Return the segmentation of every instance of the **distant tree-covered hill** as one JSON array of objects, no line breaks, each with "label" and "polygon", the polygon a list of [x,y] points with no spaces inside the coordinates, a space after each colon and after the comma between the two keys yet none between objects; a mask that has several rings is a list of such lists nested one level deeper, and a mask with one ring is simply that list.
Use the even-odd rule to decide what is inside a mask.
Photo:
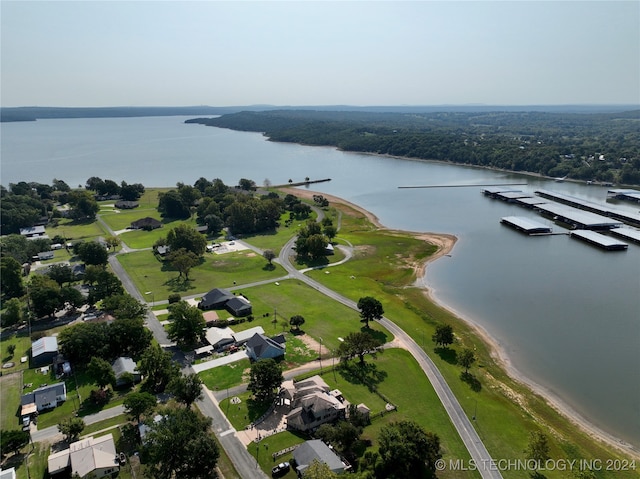
[{"label": "distant tree-covered hill", "polygon": [[283,110],[257,112],[247,111],[223,115],[217,118],[196,118],[186,122],[246,131],[262,132],[273,141],[290,142],[312,145],[335,146],[346,151],[366,152],[413,158],[437,160],[541,174],[545,176],[636,185],[640,185],[640,110],[591,113],[528,111],[484,111],[394,112]]}]

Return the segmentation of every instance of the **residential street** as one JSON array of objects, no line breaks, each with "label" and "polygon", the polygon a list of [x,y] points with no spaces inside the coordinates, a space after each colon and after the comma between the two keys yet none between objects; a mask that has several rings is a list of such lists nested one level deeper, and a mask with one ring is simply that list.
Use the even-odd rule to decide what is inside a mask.
[{"label": "residential street", "polygon": [[[483,479],[499,479],[503,477],[500,472],[489,467],[492,459],[471,423],[440,372],[420,346],[407,334],[387,318],[383,318],[379,322],[390,331],[406,348],[418,362],[429,379],[449,416],[475,463],[487,466],[478,468]],[[227,454],[231,459],[239,474],[244,478],[262,478],[267,476],[257,467],[255,459],[251,456],[238,438],[219,407],[212,393],[207,391],[203,399],[197,403],[203,413],[212,418],[214,430]],[[303,274],[307,270],[299,271],[293,265],[290,258],[294,256],[295,236],[283,246],[276,261],[288,272],[287,276],[269,281],[263,281],[255,284],[262,284],[292,278],[299,279],[328,297],[358,311],[356,303],[319,283]],[[128,292],[139,301],[147,302],[137,290],[115,256],[110,256],[109,262]],[[159,343],[166,346],[170,345],[166,332],[153,313],[149,312],[147,316],[147,325]],[[348,260],[351,256],[351,248],[343,248],[347,257],[340,263]],[[248,247],[261,255],[262,251],[243,242]],[[244,284],[234,288],[246,288],[252,285]],[[182,356],[172,348],[176,356]],[[242,387],[232,389],[240,391]],[[185,365],[183,358],[180,362]]]}]

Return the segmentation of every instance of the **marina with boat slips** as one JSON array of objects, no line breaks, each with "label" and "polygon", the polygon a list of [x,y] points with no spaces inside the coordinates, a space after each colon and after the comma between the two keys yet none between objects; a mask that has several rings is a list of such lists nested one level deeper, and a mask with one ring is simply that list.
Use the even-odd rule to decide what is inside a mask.
[{"label": "marina with boat slips", "polygon": [[[596,231],[607,232],[620,238],[640,244],[640,231],[624,225],[640,226],[640,215],[629,213],[600,205],[567,195],[546,190],[535,190],[535,196],[512,187],[498,186],[483,188],[482,193],[488,197],[516,204],[523,207],[534,210],[541,215],[566,226],[572,230],[568,233],[553,233],[552,228],[545,224],[533,220],[527,217],[509,216],[501,218],[500,222],[519,231],[532,236],[559,234],[570,234],[572,238],[579,239],[608,251],[622,251],[628,249],[628,244],[615,238]],[[615,194],[635,195],[634,190],[610,190],[608,195]]]}]

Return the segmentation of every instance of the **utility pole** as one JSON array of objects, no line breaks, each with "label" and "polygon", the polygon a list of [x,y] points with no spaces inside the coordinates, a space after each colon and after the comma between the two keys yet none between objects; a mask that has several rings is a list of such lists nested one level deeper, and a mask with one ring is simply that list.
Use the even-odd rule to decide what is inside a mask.
[{"label": "utility pole", "polygon": [[319,358],[320,370],[320,374],[322,374],[322,370],[321,355],[322,342],[322,338],[320,336],[319,351]]}]

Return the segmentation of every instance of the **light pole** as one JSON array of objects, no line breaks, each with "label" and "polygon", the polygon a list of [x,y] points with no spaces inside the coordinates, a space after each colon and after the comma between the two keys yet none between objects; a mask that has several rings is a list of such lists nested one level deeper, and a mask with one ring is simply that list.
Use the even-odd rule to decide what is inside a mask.
[{"label": "light pole", "polygon": [[477,399],[475,399],[474,414],[472,418],[473,421],[475,421],[477,416]]},{"label": "light pole", "polygon": [[323,338],[319,337],[320,342],[319,345],[319,358],[320,370],[320,374],[322,374],[322,368],[321,357],[322,339]]}]

